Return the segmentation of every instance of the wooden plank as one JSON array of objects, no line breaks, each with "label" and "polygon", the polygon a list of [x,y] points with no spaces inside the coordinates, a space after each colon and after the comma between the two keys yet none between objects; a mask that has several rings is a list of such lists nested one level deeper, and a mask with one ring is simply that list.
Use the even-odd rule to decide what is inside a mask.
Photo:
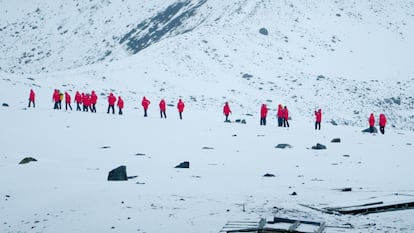
[{"label": "wooden plank", "polygon": [[300,221],[296,221],[289,227],[288,231],[292,232],[296,229],[298,228],[301,223]]}]

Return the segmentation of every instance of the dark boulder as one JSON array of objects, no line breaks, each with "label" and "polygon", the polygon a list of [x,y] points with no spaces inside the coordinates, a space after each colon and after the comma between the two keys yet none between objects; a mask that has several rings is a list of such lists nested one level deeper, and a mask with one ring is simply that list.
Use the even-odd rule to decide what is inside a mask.
[{"label": "dark boulder", "polygon": [[368,128],[361,131],[364,133],[378,133],[378,129],[375,127],[373,127],[373,131],[371,132],[370,128]]},{"label": "dark boulder", "polygon": [[319,143],[318,143],[314,146],[312,146],[312,149],[318,150],[327,149],[327,147],[326,146]]},{"label": "dark boulder", "polygon": [[34,158],[30,157],[27,157],[25,158],[18,163],[21,164],[26,164],[31,162],[35,162],[38,161]]},{"label": "dark boulder", "polygon": [[267,173],[262,176],[264,177],[275,177],[275,175],[270,173]]},{"label": "dark boulder", "polygon": [[128,180],[127,174],[126,171],[126,166],[119,166],[119,167],[110,171],[108,177],[108,181],[124,181]]},{"label": "dark boulder", "polygon": [[174,167],[176,168],[189,168],[190,166],[190,165],[189,161],[185,161],[181,163],[178,165]]},{"label": "dark boulder", "polygon": [[292,148],[292,146],[288,144],[278,144],[278,145],[274,147],[276,148],[283,149],[288,148]]},{"label": "dark boulder", "polygon": [[7,103],[3,103],[2,106],[5,107],[9,107],[9,105]]},{"label": "dark boulder", "polygon": [[265,28],[260,28],[259,31],[260,34],[265,35],[267,36],[268,34],[268,30]]},{"label": "dark boulder", "polygon": [[331,143],[340,143],[341,141],[341,139],[339,138],[335,138],[331,140]]}]

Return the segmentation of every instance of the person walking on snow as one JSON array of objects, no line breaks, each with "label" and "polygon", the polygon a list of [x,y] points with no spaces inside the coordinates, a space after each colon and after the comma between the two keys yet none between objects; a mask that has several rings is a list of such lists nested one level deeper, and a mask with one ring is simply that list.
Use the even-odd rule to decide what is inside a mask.
[{"label": "person walking on snow", "polygon": [[119,115],[122,115],[123,114],[122,110],[124,107],[124,102],[122,98],[120,97],[122,96],[118,96],[117,107],[118,105],[119,111]]},{"label": "person walking on snow", "polygon": [[147,111],[149,106],[151,102],[144,96],[141,103],[144,109],[144,117],[147,117]]},{"label": "person walking on snow", "polygon": [[81,109],[80,105],[82,102],[82,97],[80,93],[79,92],[78,90],[75,95],[75,101],[77,105],[77,107],[76,111],[81,111]]},{"label": "person walking on snow", "polygon": [[108,107],[107,114],[109,114],[110,110],[111,108],[112,110],[112,114],[116,113],[115,112],[114,107],[116,101],[116,97],[112,94],[114,93],[110,93],[110,95],[108,97]]},{"label": "person walking on snow", "polygon": [[182,101],[182,99],[179,99],[178,104],[177,102],[177,107],[179,114],[181,121],[182,119],[182,114],[184,110],[185,105]]},{"label": "person walking on snow", "polygon": [[92,90],[91,95],[90,101],[91,103],[91,111],[95,113],[96,113],[96,106],[98,97],[97,96],[95,92],[93,91],[95,90]]},{"label": "person walking on snow", "polygon": [[59,103],[60,99],[59,90],[55,89],[53,95],[52,94],[52,99],[54,103],[54,109],[59,109]]},{"label": "person walking on snow", "polygon": [[266,119],[268,111],[268,109],[266,105],[267,104],[262,104],[260,113],[261,115],[260,121],[260,125],[264,125],[265,127],[266,123]]},{"label": "person walking on snow", "polygon": [[381,113],[379,116],[379,125],[381,134],[384,134],[385,133],[385,129],[386,121],[387,121],[385,115]]},{"label": "person walking on snow", "polygon": [[322,113],[321,109],[317,109],[319,110],[314,112],[315,116],[315,130],[319,129],[319,130],[321,129]]},{"label": "person walking on snow", "polygon": [[282,127],[283,123],[283,108],[281,104],[279,104],[278,107],[277,115],[278,123],[278,127]]},{"label": "person walking on snow", "polygon": [[286,106],[285,106],[282,112],[283,112],[283,127],[289,127],[289,123],[288,120],[289,116],[289,112]]},{"label": "person walking on snow", "polygon": [[225,102],[225,104],[223,108],[223,112],[226,118],[225,117],[225,122],[230,122],[230,120],[228,118],[230,113],[232,113],[232,112],[229,106],[228,102]]},{"label": "person walking on snow", "polygon": [[164,115],[164,118],[168,118],[166,116],[166,103],[164,99],[162,99],[159,104],[160,110],[160,114],[162,119],[163,117]]},{"label": "person walking on snow", "polygon": [[71,102],[71,97],[68,92],[65,92],[65,107],[66,111],[68,110],[68,106],[69,106],[71,111],[72,111]]},{"label": "person walking on snow", "polygon": [[371,113],[368,122],[369,120],[369,127],[370,133],[374,133],[375,118],[373,113]]},{"label": "person walking on snow", "polygon": [[30,108],[31,104],[32,102],[33,104],[33,108],[35,108],[35,93],[32,88],[30,91],[29,97],[29,101],[28,108]]}]

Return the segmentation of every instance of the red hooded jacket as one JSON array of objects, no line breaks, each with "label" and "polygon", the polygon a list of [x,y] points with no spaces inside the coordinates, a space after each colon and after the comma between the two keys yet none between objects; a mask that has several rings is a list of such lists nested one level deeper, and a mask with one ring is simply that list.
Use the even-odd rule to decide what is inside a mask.
[{"label": "red hooded jacket", "polygon": [[289,112],[287,108],[285,107],[282,112],[283,112],[283,118],[286,120],[288,120],[289,116]]},{"label": "red hooded jacket", "polygon": [[232,112],[229,106],[228,102],[226,102],[223,108],[223,112],[225,115],[229,115],[231,112],[232,114]]},{"label": "red hooded jacket", "polygon": [[315,113],[316,122],[321,122],[322,120],[322,113],[320,108],[317,112],[316,110]]},{"label": "red hooded jacket", "polygon": [[385,127],[386,123],[387,119],[386,121],[386,118],[384,114],[380,114],[379,119],[379,126],[381,127]]},{"label": "red hooded jacket", "polygon": [[75,102],[80,103],[82,103],[82,97],[80,93],[79,92],[78,90],[75,95]]},{"label": "red hooded jacket", "polygon": [[166,111],[166,103],[164,99],[162,99],[159,104],[160,110],[162,111]]},{"label": "red hooded jacket", "polygon": [[371,114],[369,118],[369,125],[370,127],[374,127],[375,123],[375,118],[373,114],[371,112]]},{"label": "red hooded jacket", "polygon": [[279,118],[283,118],[283,108],[281,104],[278,105],[277,117]]},{"label": "red hooded jacket", "polygon": [[92,90],[91,97],[91,104],[96,104],[97,102],[98,97],[97,96],[95,92],[93,91]]},{"label": "red hooded jacket", "polygon": [[182,113],[184,110],[185,105],[180,98],[179,101],[177,105],[178,111]]},{"label": "red hooded jacket", "polygon": [[108,103],[110,106],[114,106],[116,101],[116,97],[112,94],[114,93],[110,93],[110,95],[108,97]]},{"label": "red hooded jacket", "polygon": [[144,96],[142,100],[142,103],[141,103],[144,109],[147,110],[150,104],[150,101]]},{"label": "red hooded jacket", "polygon": [[53,94],[53,101],[58,102],[60,101],[60,97],[59,92],[56,88]]},{"label": "red hooded jacket", "polygon": [[71,97],[68,92],[65,92],[65,102],[67,103],[71,103]]},{"label": "red hooded jacket", "polygon": [[34,102],[35,100],[35,93],[31,88],[29,96],[29,100]]},{"label": "red hooded jacket", "polygon": [[267,116],[268,110],[266,104],[262,104],[261,109],[261,118],[266,118]]},{"label": "red hooded jacket", "polygon": [[120,97],[122,96],[118,96],[118,99],[117,106],[121,109],[125,108],[124,107],[124,102],[122,98]]}]

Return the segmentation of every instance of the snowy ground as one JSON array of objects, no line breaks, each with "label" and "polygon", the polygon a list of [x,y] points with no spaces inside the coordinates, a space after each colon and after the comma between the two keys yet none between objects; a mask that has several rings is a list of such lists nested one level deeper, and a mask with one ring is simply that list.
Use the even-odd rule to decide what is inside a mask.
[{"label": "snowy ground", "polygon": [[[414,210],[399,211],[361,216],[337,216],[324,214],[298,205],[303,204],[318,206],[338,206],[356,203],[372,202],[372,198],[400,200],[413,199],[414,193],[412,178],[413,146],[413,132],[388,129],[385,135],[361,133],[361,128],[331,125],[324,122],[322,131],[314,131],[312,119],[297,119],[290,122],[291,128],[277,128],[274,117],[270,117],[268,126],[260,128],[257,116],[242,116],[235,112],[231,119],[241,118],[246,120],[248,124],[224,123],[219,109],[194,110],[189,104],[184,114],[184,120],[180,122],[175,108],[168,108],[166,121],[159,119],[156,104],[152,104],[149,118],[143,118],[141,109],[127,108],[123,116],[105,114],[105,104],[101,102],[97,114],[51,110],[52,103],[38,102],[36,109],[25,109],[26,101],[9,101],[10,107],[1,107],[2,126],[0,160],[0,208],[0,232],[218,232],[228,220],[237,220],[267,218],[274,216],[324,221],[329,225],[340,226],[351,224],[356,228],[349,232],[414,232]],[[128,175],[138,177],[125,182],[107,182],[108,171],[126,164]],[[19,161],[28,156],[35,158],[39,161],[19,166]],[[309,149],[318,142],[324,144],[329,149],[318,151]],[[190,169],[177,169],[173,167],[184,161],[190,161]],[[278,149],[274,147],[281,142],[292,145],[291,149]],[[342,192],[335,190],[351,186],[353,192]],[[343,141],[338,144],[329,142],[334,138],[339,138]],[[262,177],[267,173],[273,173],[276,177]],[[327,232],[338,232],[333,228],[328,228]],[[292,196],[293,191],[299,195]]]}]

